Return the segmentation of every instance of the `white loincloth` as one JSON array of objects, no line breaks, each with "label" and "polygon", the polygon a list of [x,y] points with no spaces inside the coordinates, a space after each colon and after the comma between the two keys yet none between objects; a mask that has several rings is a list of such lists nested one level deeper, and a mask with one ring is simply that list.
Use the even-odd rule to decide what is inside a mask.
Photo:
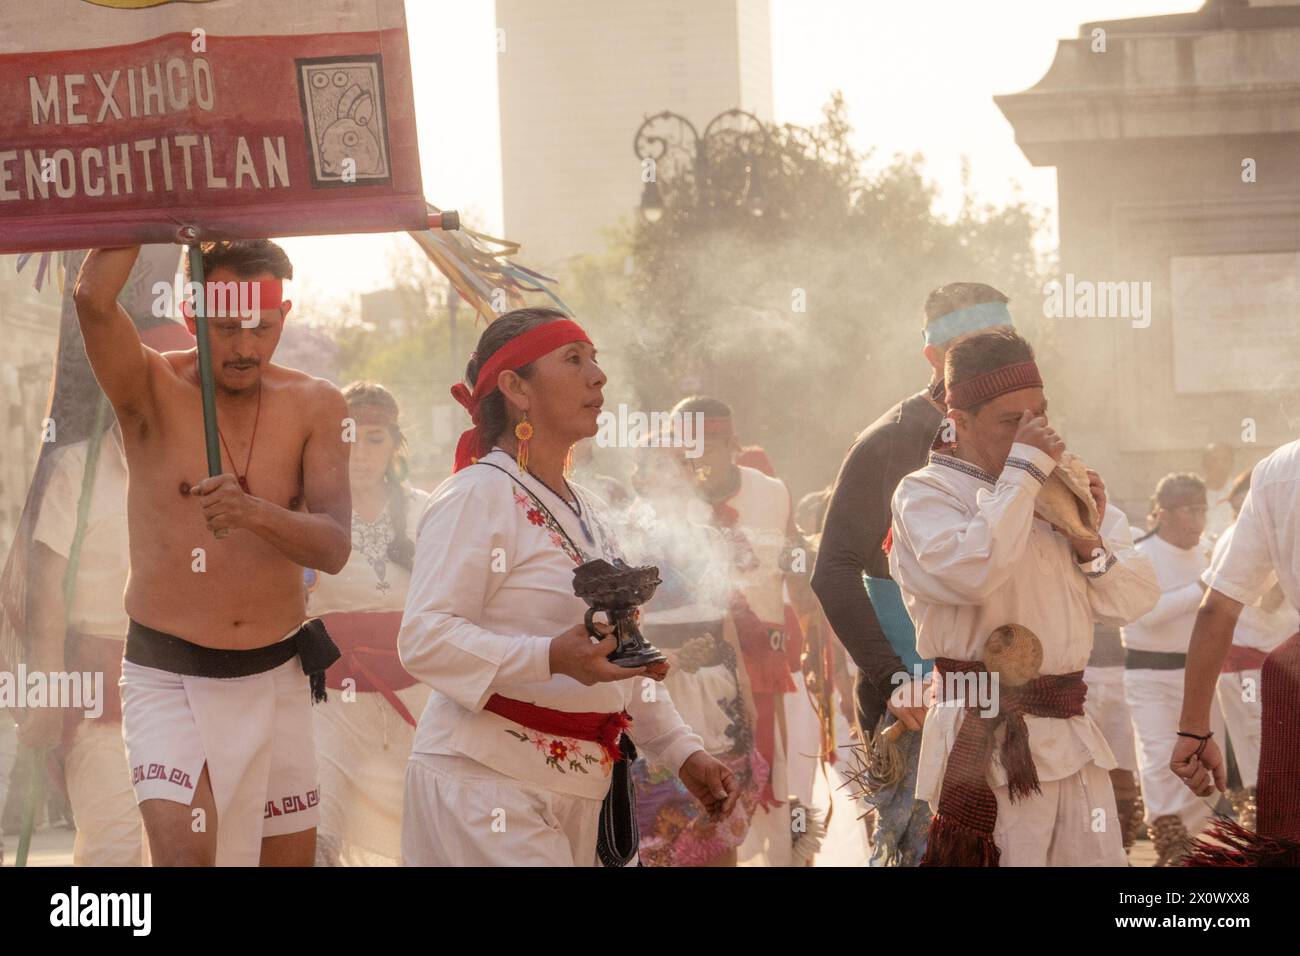
[{"label": "white loincloth", "polygon": [[554,867],[595,866],[601,801],[561,793],[511,779],[467,757],[413,753],[407,767],[401,846],[405,866],[535,866]]},{"label": "white loincloth", "polygon": [[[1261,670],[1255,669],[1220,674],[1218,681],[1218,699],[1243,785],[1247,787],[1256,787],[1262,737],[1261,703],[1259,694]],[[1226,748],[1220,745],[1221,753]]]},{"label": "white loincloth", "polygon": [[312,726],[310,684],[297,655],[274,669],[247,677],[226,679],[185,676],[124,661],[121,684],[123,699],[123,736],[137,802],[158,798],[191,806],[200,775],[206,762],[217,814],[217,844],[217,866],[257,866],[263,838],[311,830],[319,823],[319,787]]},{"label": "white loincloth", "polygon": [[1136,773],[1138,769],[1135,736],[1130,709],[1124,695],[1124,666],[1089,667],[1084,670],[1084,680],[1088,688],[1084,706],[1085,712],[1099,727],[1116,760],[1118,769]]},{"label": "white loincloth", "polygon": [[[1195,795],[1168,767],[1176,743],[1183,697],[1184,670],[1127,669],[1125,673],[1125,694],[1132,716],[1137,740],[1141,787],[1147,825],[1162,816],[1178,815],[1191,835],[1197,834],[1212,812],[1212,803]],[[1218,706],[1212,708],[1211,726],[1217,740],[1222,740],[1223,726]],[[1217,790],[1211,799],[1218,800]]]},{"label": "white loincloth", "polygon": [[[339,691],[332,692],[328,701],[312,708],[321,787],[320,818],[317,841],[317,865],[392,866],[400,864],[401,819],[407,761],[410,756],[415,728],[408,724],[379,692],[358,692],[354,700],[346,700]],[[431,689],[418,684],[394,692],[411,714],[422,712]]]},{"label": "white loincloth", "polygon": [[993,787],[998,805],[993,838],[1000,852],[1000,867],[1081,866],[1128,866],[1108,771],[1090,762],[1079,771],[1064,778],[1040,783],[1041,794],[1011,802],[1007,786]]},{"label": "white loincloth", "polygon": [[108,722],[84,720],[79,723],[65,757],[65,779],[76,826],[73,856],[73,866],[140,866],[143,861],[143,821],[133,792],[121,725],[115,721]]}]

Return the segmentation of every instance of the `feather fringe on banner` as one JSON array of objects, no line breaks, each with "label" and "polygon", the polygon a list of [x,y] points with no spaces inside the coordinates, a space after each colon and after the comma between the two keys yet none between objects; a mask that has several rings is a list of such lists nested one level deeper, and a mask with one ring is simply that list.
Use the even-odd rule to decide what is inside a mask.
[{"label": "feather fringe on banner", "polygon": [[[544,293],[563,313],[572,314],[570,309],[547,285],[557,281],[507,259],[519,252],[520,244],[462,228],[450,231],[428,230],[409,233],[433,263],[448,279],[463,299],[490,322],[503,312],[526,305],[525,293]],[[441,212],[437,207],[428,204],[429,213]],[[494,300],[503,309],[494,308]]]}]

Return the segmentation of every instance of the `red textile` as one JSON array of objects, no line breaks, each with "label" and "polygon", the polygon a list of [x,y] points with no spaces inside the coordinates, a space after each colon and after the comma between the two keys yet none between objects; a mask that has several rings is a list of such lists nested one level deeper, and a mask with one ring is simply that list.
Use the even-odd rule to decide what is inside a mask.
[{"label": "red textile", "polygon": [[[238,312],[239,307],[246,305],[254,313],[262,311],[278,310],[283,302],[283,281],[277,278],[268,280],[235,280],[245,285],[242,299],[238,287],[232,288],[225,282],[206,281],[204,288],[204,303],[205,317],[212,318],[233,315]],[[196,312],[188,295],[180,303],[181,311],[186,317],[193,318]]]},{"label": "red textile", "polygon": [[540,733],[566,737],[598,743],[609,759],[616,762],[622,758],[619,745],[620,736],[631,726],[632,720],[627,711],[612,713],[588,712],[567,712],[543,707],[493,694],[485,704],[484,709]]},{"label": "red textile", "polygon": [[1260,690],[1262,736],[1257,785],[1257,832],[1261,837],[1300,842],[1300,632],[1289,638],[1269,654],[1262,667]]},{"label": "red textile", "polygon": [[797,613],[792,605],[788,603],[784,607],[784,652],[787,666],[790,673],[801,673],[803,668],[802,660],[805,643],[805,635]]},{"label": "red textile", "polygon": [[549,321],[517,336],[492,354],[480,370],[472,392],[461,382],[451,386],[451,394],[469,413],[475,426],[463,432],[457,444],[453,471],[458,471],[471,464],[483,451],[484,439],[493,436],[482,436],[479,430],[478,412],[480,401],[496,390],[500,372],[517,369],[564,345],[574,342],[592,343],[584,330],[575,322],[565,319]]},{"label": "red textile", "polygon": [[[781,695],[796,691],[784,649],[785,633],[780,626],[765,623],[753,612],[743,594],[737,591],[732,597],[729,609],[735,626],[744,664],[756,710],[754,731],[755,747],[770,766],[774,766],[776,744],[775,731],[777,707],[782,706]],[[760,801],[764,806],[775,807],[782,805],[775,794],[769,777],[760,796]]]},{"label": "red textile", "polygon": [[1230,648],[1220,673],[1235,673],[1248,670],[1257,670],[1261,668],[1264,661],[1268,656],[1267,652],[1254,648],[1245,647],[1233,644]]},{"label": "red textile", "polygon": [[775,472],[769,456],[761,446],[752,446],[741,451],[736,459],[736,465],[752,468],[761,472],[769,477],[776,478]]},{"label": "red textile", "polygon": [[[944,773],[937,813],[931,822],[923,866],[998,866],[1000,855],[993,838],[998,802],[986,778],[992,762],[995,730],[1005,725],[1005,736],[1000,750],[1001,762],[1006,771],[1012,801],[1040,792],[1036,768],[1033,762],[1024,714],[1062,719],[1082,714],[1087,688],[1081,671],[1062,675],[1044,675],[1016,688],[999,683],[996,717],[982,717],[974,702],[969,703]],[[936,658],[936,689],[944,687],[943,675],[950,673],[987,673],[983,662]]]},{"label": "red textile", "polygon": [[344,678],[354,679],[356,691],[380,693],[409,726],[416,727],[416,720],[395,692],[413,686],[417,681],[402,667],[397,649],[397,638],[403,611],[371,611],[367,612],[333,612],[321,616],[322,621],[341,653],[340,658],[326,670],[326,687],[342,691]]}]

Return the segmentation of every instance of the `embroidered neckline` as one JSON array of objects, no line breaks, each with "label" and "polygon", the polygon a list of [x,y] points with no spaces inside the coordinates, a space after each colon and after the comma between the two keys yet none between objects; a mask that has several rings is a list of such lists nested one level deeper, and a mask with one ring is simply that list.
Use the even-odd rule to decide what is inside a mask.
[{"label": "embroidered neckline", "polygon": [[352,514],[352,536],[353,548],[368,562],[376,577],[376,589],[385,594],[392,587],[386,580],[388,550],[395,537],[395,531],[387,506],[373,522],[367,522],[354,510]]},{"label": "embroidered neckline", "polygon": [[[579,565],[590,559],[536,493],[507,469],[481,458],[476,464],[485,465],[507,475],[514,483],[513,496],[515,501],[524,511],[529,522],[548,531],[551,541]],[[601,558],[618,556],[619,549],[615,547],[607,529],[588,504],[584,502],[578,489],[570,486],[586,513],[591,517],[597,540],[591,543]]]},{"label": "embroidered neckline", "polygon": [[969,462],[944,454],[932,452],[929,458],[930,463],[942,465],[953,469],[993,485],[997,484],[997,478]]}]

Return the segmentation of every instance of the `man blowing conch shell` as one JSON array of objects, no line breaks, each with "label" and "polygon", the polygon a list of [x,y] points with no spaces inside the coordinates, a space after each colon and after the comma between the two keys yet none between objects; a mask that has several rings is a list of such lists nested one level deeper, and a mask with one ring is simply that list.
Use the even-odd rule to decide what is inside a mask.
[{"label": "man blowing conch shell", "polygon": [[[929,464],[904,478],[894,495],[890,569],[916,627],[918,654],[936,660],[936,704],[926,716],[916,793],[935,808],[924,865],[1044,866],[1127,865],[1108,771],[1116,762],[1099,728],[1083,711],[1086,686],[1081,678],[1091,650],[1094,619],[1121,624],[1148,612],[1161,594],[1150,562],[1134,550],[1126,515],[1107,502],[1103,480],[1068,453],[1047,419],[1047,400],[1030,345],[1011,329],[1000,328],[969,337],[948,351],[945,370],[948,416],[940,439],[953,439],[931,454]],[[1034,643],[1031,670],[1012,679],[992,679],[1007,641]],[[986,646],[997,631],[998,647]]]}]

